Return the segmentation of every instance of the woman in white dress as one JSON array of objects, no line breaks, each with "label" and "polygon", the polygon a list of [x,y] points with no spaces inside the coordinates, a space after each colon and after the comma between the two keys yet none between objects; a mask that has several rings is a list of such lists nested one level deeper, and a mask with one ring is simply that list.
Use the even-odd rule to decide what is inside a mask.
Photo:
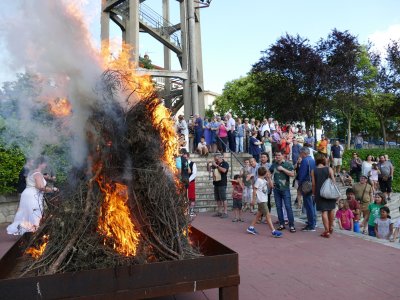
[{"label": "woman in white dress", "polygon": [[21,235],[27,232],[34,232],[38,228],[43,212],[43,194],[46,192],[58,191],[58,188],[46,186],[46,181],[43,176],[42,171],[47,167],[47,163],[45,157],[40,157],[35,161],[34,170],[30,172],[26,179],[26,187],[21,196],[20,203],[12,224],[7,227],[7,234]]}]

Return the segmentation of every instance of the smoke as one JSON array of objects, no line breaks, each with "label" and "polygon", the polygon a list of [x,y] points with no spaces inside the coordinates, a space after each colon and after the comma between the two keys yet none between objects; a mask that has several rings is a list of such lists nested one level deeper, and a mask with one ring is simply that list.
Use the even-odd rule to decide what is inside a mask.
[{"label": "smoke", "polygon": [[[18,106],[18,115],[7,117],[5,121],[7,127],[14,126],[8,136],[2,138],[7,142],[17,144],[26,152],[27,156],[36,156],[40,154],[44,145],[59,143],[63,140],[70,140],[72,162],[77,166],[85,160],[87,156],[85,125],[91,107],[96,104],[97,98],[94,88],[103,70],[100,57],[92,42],[91,37],[81,12],[81,8],[85,5],[87,1],[55,0],[16,0],[12,1],[2,1],[0,5],[0,44],[4,50],[0,50],[0,56],[6,58],[7,62],[2,62],[9,71],[15,74],[23,70],[28,74],[33,74],[39,76],[34,80],[35,88],[31,86],[32,82],[20,77],[17,83],[22,87],[12,95]],[[41,118],[38,112],[46,107],[47,100],[66,97],[72,105],[72,115],[62,122],[58,121],[50,123]],[[26,140],[33,142],[27,150]]]}]

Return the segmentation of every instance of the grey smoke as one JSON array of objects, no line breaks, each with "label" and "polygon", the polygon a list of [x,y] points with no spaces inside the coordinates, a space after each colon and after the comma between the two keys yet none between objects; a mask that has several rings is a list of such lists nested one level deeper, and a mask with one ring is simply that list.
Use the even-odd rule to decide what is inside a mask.
[{"label": "grey smoke", "polygon": [[[17,96],[21,126],[13,129],[21,135],[16,134],[8,141],[18,143],[22,148],[24,144],[21,137],[35,136],[33,149],[22,149],[32,153],[26,153],[32,156],[39,154],[43,145],[56,143],[63,137],[72,135],[71,144],[73,164],[78,165],[86,159],[87,155],[85,136],[85,125],[89,112],[90,107],[96,103],[97,99],[94,88],[102,73],[102,69],[94,49],[90,43],[90,34],[81,20],[72,16],[67,11],[66,3],[71,3],[71,1],[49,0],[16,0],[12,1],[1,1],[0,8],[0,44],[5,47],[0,56],[7,57],[7,67],[16,73],[23,70],[39,75],[42,80],[40,95],[30,95],[22,92]],[[54,98],[57,97],[67,97],[72,105],[73,114],[68,123],[68,128],[62,128],[49,124],[43,124],[32,116],[32,112],[43,103],[43,99]]]}]

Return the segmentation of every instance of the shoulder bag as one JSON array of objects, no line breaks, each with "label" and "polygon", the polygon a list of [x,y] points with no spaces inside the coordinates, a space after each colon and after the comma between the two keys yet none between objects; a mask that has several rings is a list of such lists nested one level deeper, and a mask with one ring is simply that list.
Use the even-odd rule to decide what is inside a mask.
[{"label": "shoulder bag", "polygon": [[[310,179],[307,181],[303,181],[301,185],[301,190],[304,195],[307,195],[311,193],[312,191],[312,181]],[[309,179],[311,175],[310,169],[310,165],[308,161]]]},{"label": "shoulder bag", "polygon": [[335,200],[339,198],[340,198],[341,195],[339,190],[332,180],[332,179],[328,177],[324,182],[321,188],[320,192],[320,196],[326,199]]}]

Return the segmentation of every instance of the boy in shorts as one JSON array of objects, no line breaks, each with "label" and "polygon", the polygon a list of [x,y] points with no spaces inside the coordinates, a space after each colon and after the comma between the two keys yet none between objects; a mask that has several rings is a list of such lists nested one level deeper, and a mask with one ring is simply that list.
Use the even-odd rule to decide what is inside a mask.
[{"label": "boy in shorts", "polygon": [[267,204],[268,198],[268,191],[273,185],[270,177],[266,177],[268,173],[266,167],[260,167],[258,170],[258,177],[254,183],[252,204],[254,205],[256,200],[258,204],[258,210],[256,215],[251,224],[247,229],[247,232],[251,234],[256,234],[258,233],[254,227],[256,223],[261,217],[263,214],[266,218],[266,222],[271,231],[273,236],[277,238],[281,237],[282,233],[274,228],[272,223]]},{"label": "boy in shorts", "polygon": [[244,162],[245,166],[241,169],[240,174],[242,177],[242,181],[244,186],[243,189],[243,195],[242,199],[243,203],[243,211],[250,210],[251,210],[250,205],[253,191],[252,190],[252,179],[247,176],[250,175],[250,160],[245,158]]},{"label": "boy in shorts", "polygon": [[231,222],[243,222],[242,215],[242,205],[243,187],[243,183],[240,175],[234,175],[234,179],[230,180],[232,184],[233,189],[232,193],[233,203],[234,218]]}]

